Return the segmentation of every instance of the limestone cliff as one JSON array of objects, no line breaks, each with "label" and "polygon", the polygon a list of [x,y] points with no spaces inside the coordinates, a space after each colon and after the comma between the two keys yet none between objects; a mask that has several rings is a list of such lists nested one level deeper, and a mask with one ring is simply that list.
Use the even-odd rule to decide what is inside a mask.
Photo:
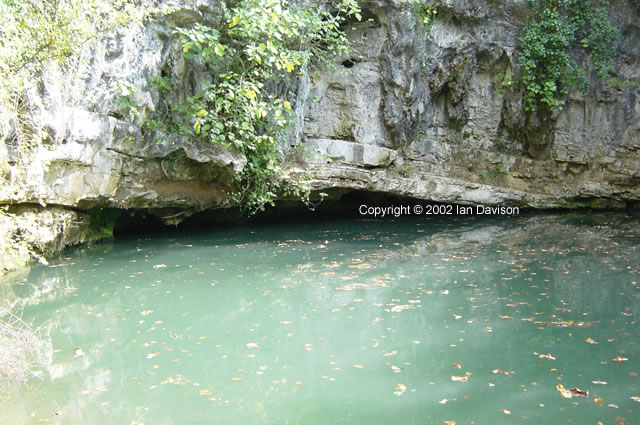
[{"label": "limestone cliff", "polygon": [[[640,198],[640,18],[633,7],[623,2],[611,14],[622,35],[613,71],[623,85],[609,86],[594,78],[590,93],[571,92],[567,104],[557,118],[525,111],[519,90],[500,90],[506,73],[515,69],[518,52],[518,37],[531,12],[526,0],[449,0],[438,2],[438,19],[427,29],[401,0],[361,1],[363,20],[349,25],[348,34],[355,47],[349,56],[336,58],[337,71],[303,77],[297,82],[296,123],[284,152],[289,152],[288,176],[306,179],[315,190],[337,195],[355,189],[444,202],[493,204],[537,207],[608,206],[621,207]],[[197,145],[181,137],[148,133],[143,126],[145,120],[160,113],[162,94],[150,84],[154,75],[166,76],[178,90],[170,94],[177,103],[207,76],[185,60],[173,29],[196,22],[216,23],[221,13],[215,0],[182,0],[170,2],[171,12],[139,27],[132,27],[87,53],[74,73],[49,72],[38,90],[29,94],[29,107],[46,136],[43,143],[26,153],[13,143],[16,122],[0,122],[0,204],[12,206],[4,227],[15,230],[23,217],[19,205],[40,205],[29,210],[32,218],[47,213],[58,223],[74,222],[86,230],[86,210],[97,207],[149,210],[169,222],[180,221],[183,212],[225,207],[234,186],[233,175],[245,165],[244,156],[215,145]],[[49,248],[38,249],[44,256],[65,245],[86,240],[86,231],[75,231]],[[129,94],[127,106],[121,102],[123,86]],[[57,227],[62,235],[66,225]]]}]

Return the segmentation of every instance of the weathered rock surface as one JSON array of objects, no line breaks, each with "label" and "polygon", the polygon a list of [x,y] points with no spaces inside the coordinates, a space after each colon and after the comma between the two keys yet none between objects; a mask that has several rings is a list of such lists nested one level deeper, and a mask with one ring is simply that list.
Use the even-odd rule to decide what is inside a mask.
[{"label": "weathered rock surface", "polygon": [[46,264],[46,258],[53,256],[66,247],[86,242],[89,236],[88,227],[90,218],[87,214],[58,207],[22,206],[13,209],[11,213],[0,213],[0,259],[0,274],[15,270],[27,264],[34,258]]},{"label": "weathered rock surface", "polygon": [[[632,5],[620,4],[611,13],[623,36],[614,68],[617,79],[626,83],[611,86],[594,79],[589,94],[572,93],[564,110],[554,119],[525,112],[518,89],[512,88],[499,95],[508,72],[513,72],[517,58],[518,36],[530,13],[527,0],[450,0],[439,2],[438,16],[432,27],[427,30],[402,0],[376,0],[362,3],[364,20],[348,24],[354,51],[347,57],[337,58],[337,72],[315,74],[299,81],[295,109],[297,121],[285,150],[302,148],[302,164],[291,164],[290,176],[301,175],[317,191],[332,189],[372,191],[442,202],[496,204],[538,207],[621,206],[640,199],[640,18]],[[232,176],[247,163],[242,155],[216,146],[197,145],[181,138],[145,131],[145,120],[162,115],[162,94],[150,84],[153,77],[162,74],[177,88],[170,101],[181,102],[207,77],[203,70],[185,60],[173,29],[196,22],[215,23],[221,14],[217,1],[172,0],[173,14],[140,27],[131,28],[87,55],[74,74],[50,73],[38,93],[31,93],[30,103],[47,138],[33,150],[25,153],[11,141],[15,123],[0,121],[0,205],[37,204],[84,211],[96,206],[178,212],[223,207],[236,187]],[[83,239],[63,236],[69,219],[51,219],[52,231],[58,232],[55,247]],[[14,234],[20,225],[5,219],[5,234]],[[131,106],[120,102],[125,86]],[[2,266],[13,263],[13,254],[2,259]],[[32,214],[29,222],[44,222]],[[78,227],[87,221],[77,219]]]}]

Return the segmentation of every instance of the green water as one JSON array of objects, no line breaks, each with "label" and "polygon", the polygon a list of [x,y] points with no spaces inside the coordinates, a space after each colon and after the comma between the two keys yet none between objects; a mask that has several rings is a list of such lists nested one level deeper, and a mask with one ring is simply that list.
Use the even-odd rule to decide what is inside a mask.
[{"label": "green water", "polygon": [[[639,220],[620,215],[592,214],[485,219],[367,221],[351,220],[152,235],[148,238],[123,240],[70,251],[46,267],[36,267],[26,276],[1,283],[4,300],[28,299],[22,317],[35,324],[50,323],[54,356],[44,378],[0,398],[0,424],[139,424],[152,425],[347,424],[360,425],[415,424],[595,424],[640,423],[640,404],[630,397],[640,397],[640,330],[637,319],[640,312],[640,227]],[[556,385],[589,391],[588,397],[563,398]],[[86,355],[74,358],[76,346]],[[618,356],[629,360],[612,362]]]}]

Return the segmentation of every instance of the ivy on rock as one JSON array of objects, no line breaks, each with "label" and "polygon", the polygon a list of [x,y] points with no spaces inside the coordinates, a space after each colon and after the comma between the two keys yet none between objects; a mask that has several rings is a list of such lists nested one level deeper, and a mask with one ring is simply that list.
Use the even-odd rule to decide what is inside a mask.
[{"label": "ivy on rock", "polygon": [[[588,88],[588,72],[594,69],[601,78],[607,76],[611,70],[617,42],[619,38],[619,31],[608,19],[610,0],[528,0],[535,16],[524,29],[520,37],[520,52],[518,63],[520,70],[519,80],[524,89],[524,103],[527,111],[535,111],[539,103],[546,104],[553,115],[557,115],[565,103],[564,99],[570,88],[577,88],[585,92]],[[573,49],[581,50],[585,53],[583,62],[577,61],[571,53]]]},{"label": "ivy on rock", "polygon": [[282,181],[282,155],[278,146],[284,141],[293,118],[292,104],[294,97],[287,84],[313,67],[328,64],[335,55],[345,53],[349,48],[349,43],[341,27],[347,20],[360,20],[360,10],[355,0],[337,0],[322,2],[290,3],[285,0],[241,0],[228,4],[222,3],[223,17],[218,25],[213,27],[197,23],[190,27],[177,30],[185,58],[204,66],[208,72],[208,80],[200,84],[184,104],[171,107],[176,119],[169,129],[205,142],[220,144],[238,151],[245,155],[248,164],[235,177],[239,186],[232,198],[250,214],[263,210],[282,193],[289,193],[308,201],[309,192],[299,185],[287,186]]}]

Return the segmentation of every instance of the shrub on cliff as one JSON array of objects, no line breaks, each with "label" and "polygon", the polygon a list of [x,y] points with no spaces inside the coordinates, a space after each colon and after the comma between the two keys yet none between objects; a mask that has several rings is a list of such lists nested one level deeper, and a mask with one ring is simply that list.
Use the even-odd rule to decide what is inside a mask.
[{"label": "shrub on cliff", "polygon": [[[278,147],[285,139],[293,114],[294,95],[290,86],[300,74],[309,70],[310,66],[326,63],[336,54],[344,53],[350,45],[341,26],[349,19],[361,20],[360,11],[355,0],[328,0],[324,2],[289,2],[285,0],[244,0],[235,2],[222,3],[223,17],[218,26],[212,27],[197,23],[191,27],[178,29],[185,57],[206,67],[210,80],[200,85],[184,105],[171,106],[178,117],[177,124],[170,128],[161,122],[162,129],[179,132],[205,142],[220,144],[241,152],[247,159],[247,164],[236,177],[238,189],[233,195],[234,200],[251,214],[264,209],[265,205],[270,204],[284,191],[308,200],[308,192],[296,185],[285,186],[282,182],[281,156]],[[161,79],[156,78],[156,84],[160,88]]]}]

